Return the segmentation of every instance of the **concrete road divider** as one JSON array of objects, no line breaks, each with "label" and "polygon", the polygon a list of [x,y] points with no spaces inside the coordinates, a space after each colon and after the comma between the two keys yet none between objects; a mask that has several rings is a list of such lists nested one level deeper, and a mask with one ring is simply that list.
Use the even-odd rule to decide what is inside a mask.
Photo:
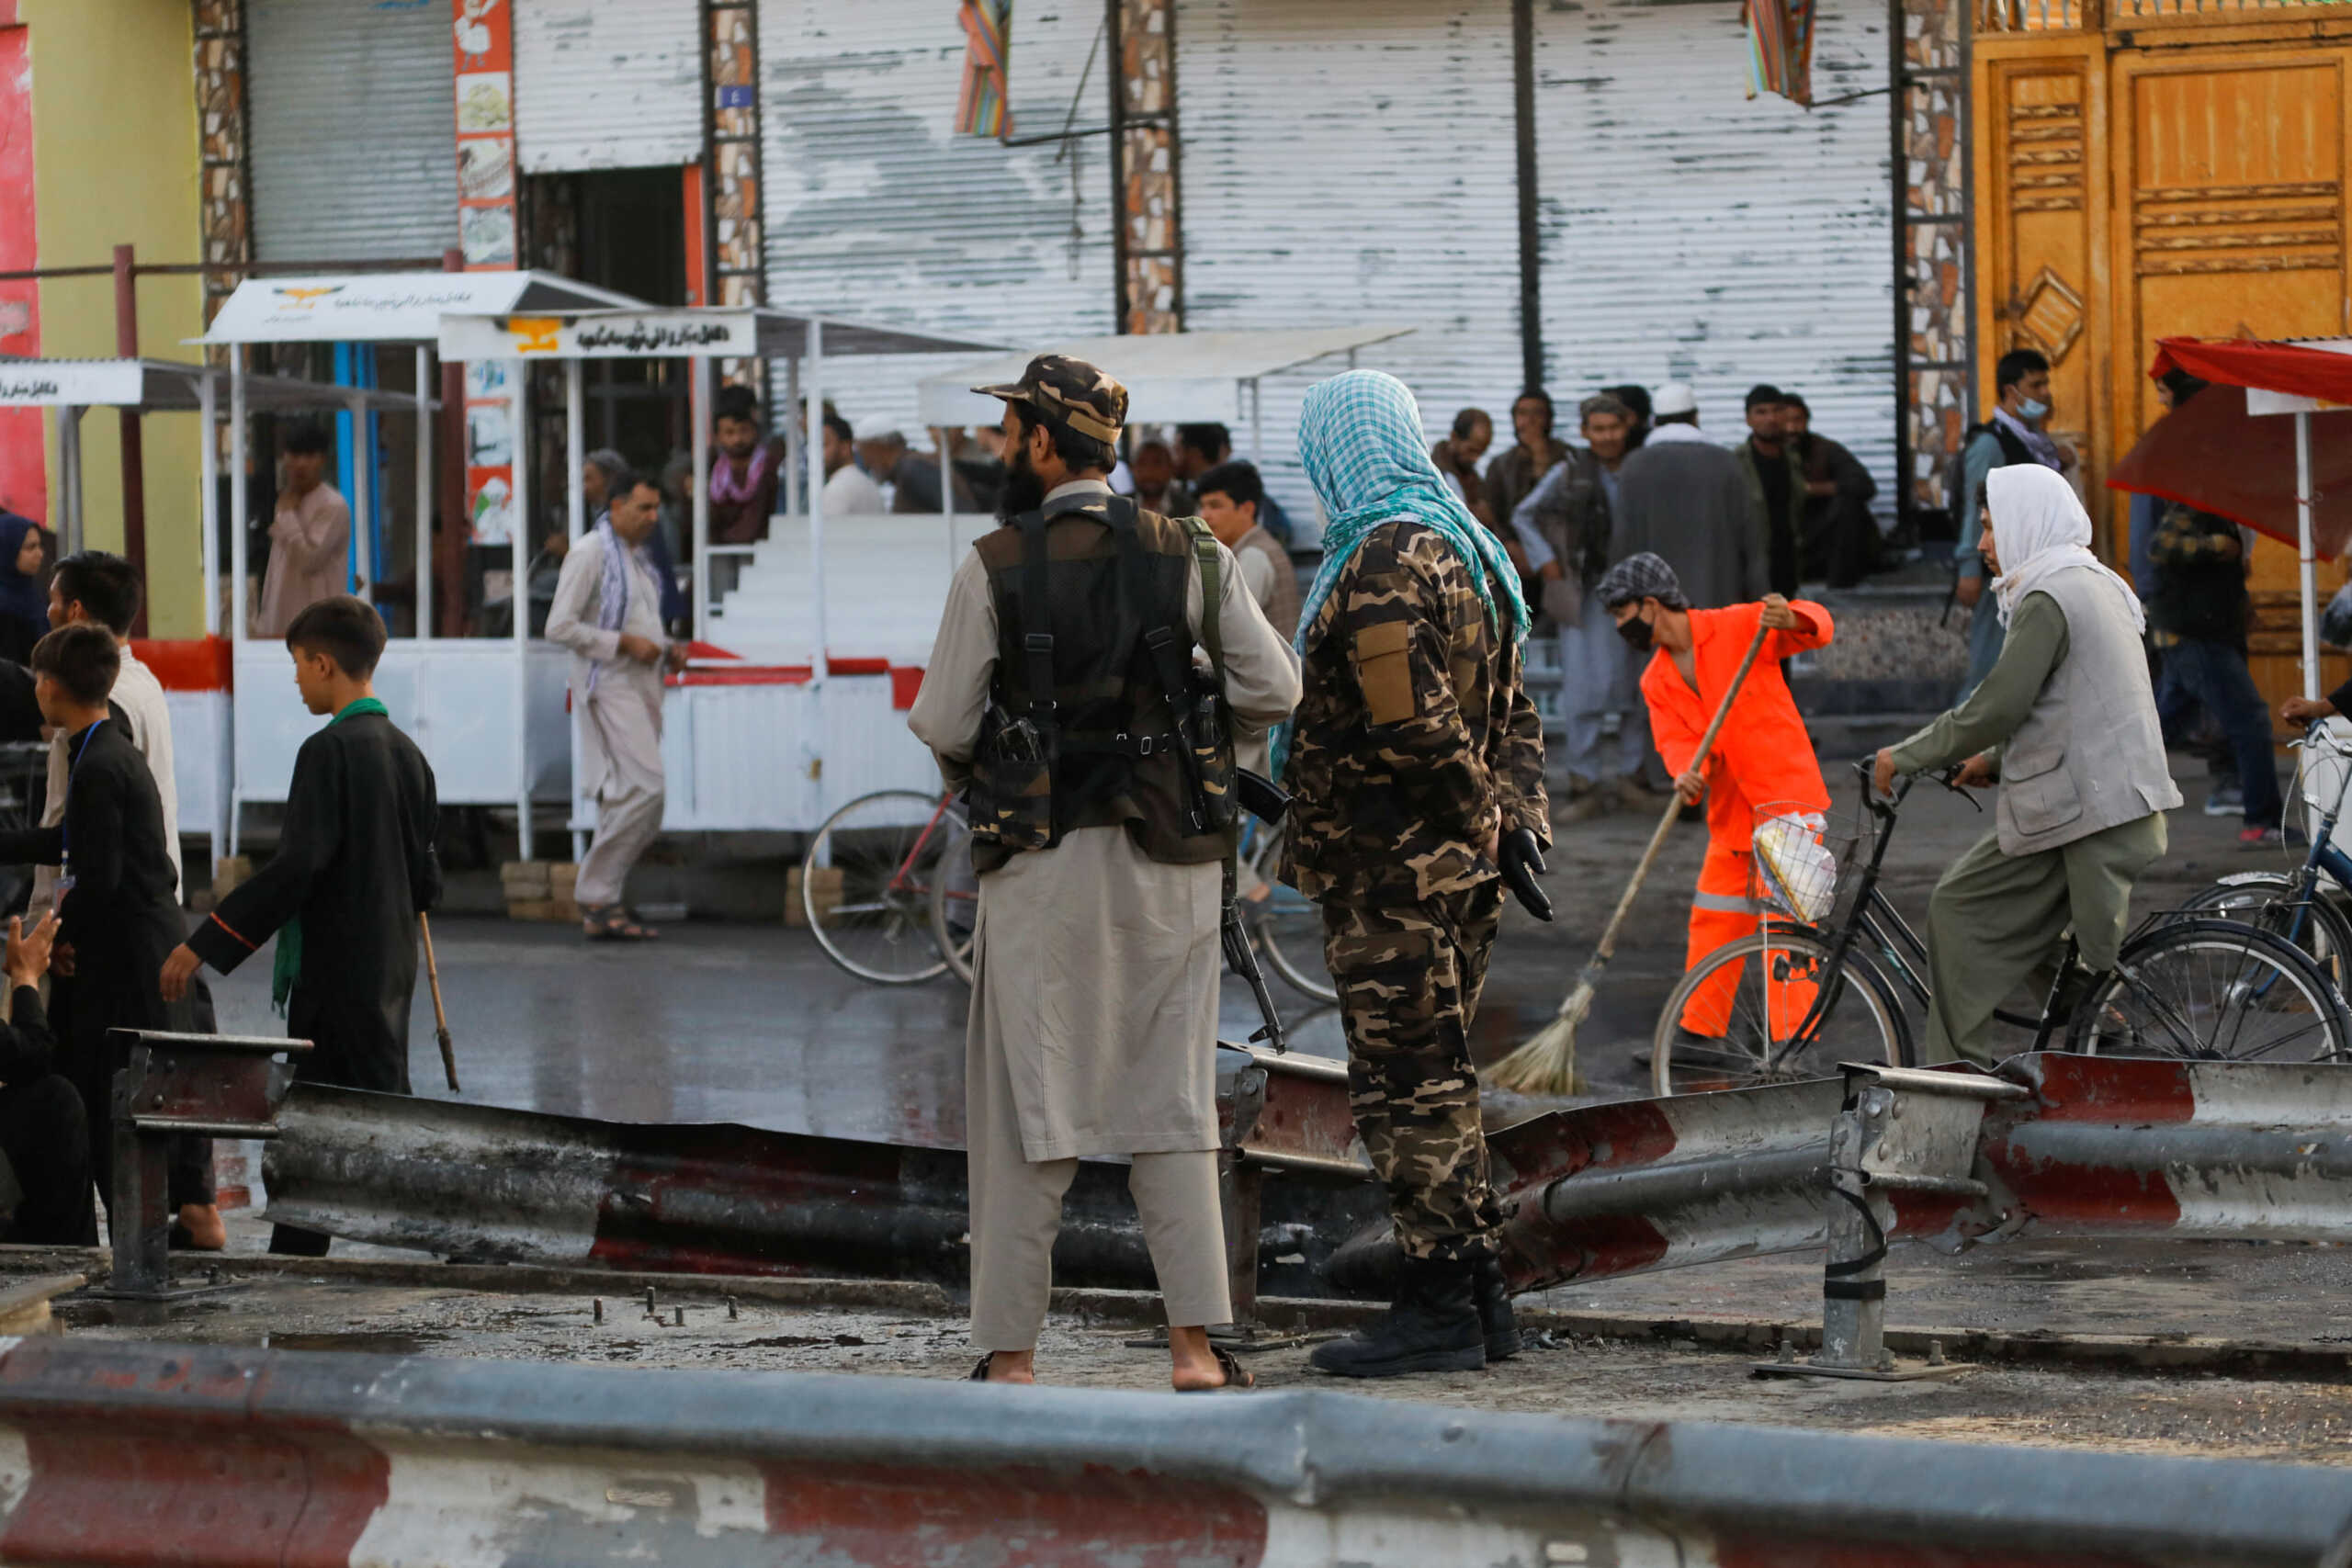
[{"label": "concrete road divider", "polygon": [[2352,1551],[2352,1472],[2279,1465],[1961,1445],[1690,1423],[1594,1422],[1489,1414],[1315,1391],[1216,1399],[867,1377],[671,1371],[52,1340],[0,1341],[0,1561],[56,1568],[163,1562],[228,1568],[662,1564],[664,1568],[806,1564],[840,1568],[1531,1568],[1542,1564],[1996,1568],[2308,1568]]}]

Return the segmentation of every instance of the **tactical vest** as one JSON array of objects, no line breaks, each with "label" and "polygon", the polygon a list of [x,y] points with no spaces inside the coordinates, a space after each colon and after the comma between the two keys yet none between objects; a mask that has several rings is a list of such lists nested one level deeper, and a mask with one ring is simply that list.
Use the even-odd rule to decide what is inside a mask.
[{"label": "tactical vest", "polygon": [[[1185,528],[1118,496],[1071,494],[982,537],[975,547],[988,573],[1000,638],[990,691],[992,726],[1037,712],[1034,674],[1041,660],[1051,663],[1049,745],[1046,754],[1026,764],[990,757],[989,730],[984,727],[972,817],[975,866],[992,871],[1021,851],[1053,847],[1073,829],[1122,825],[1148,857],[1162,863],[1198,864],[1224,859],[1230,840],[1224,831],[1193,832],[1177,725],[1144,636],[1155,626],[1173,626],[1188,661],[1193,647],[1186,609],[1194,544]],[[1127,560],[1114,524],[1130,517],[1140,559]],[[1026,547],[1033,530],[1043,535],[1042,559],[1032,559]]]}]

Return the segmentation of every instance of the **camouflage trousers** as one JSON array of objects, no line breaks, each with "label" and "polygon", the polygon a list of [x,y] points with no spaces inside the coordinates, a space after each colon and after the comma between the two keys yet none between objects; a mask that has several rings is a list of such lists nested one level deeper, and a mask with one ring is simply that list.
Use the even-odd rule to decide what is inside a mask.
[{"label": "camouflage trousers", "polygon": [[1490,1185],[1477,1077],[1469,1051],[1468,1028],[1476,1007],[1499,917],[1502,886],[1492,880],[1476,888],[1396,908],[1323,904],[1327,963],[1339,989],[1349,1061],[1351,1113],[1374,1171],[1386,1189],[1397,1243],[1409,1257],[1461,1258],[1487,1250],[1504,1216]]}]

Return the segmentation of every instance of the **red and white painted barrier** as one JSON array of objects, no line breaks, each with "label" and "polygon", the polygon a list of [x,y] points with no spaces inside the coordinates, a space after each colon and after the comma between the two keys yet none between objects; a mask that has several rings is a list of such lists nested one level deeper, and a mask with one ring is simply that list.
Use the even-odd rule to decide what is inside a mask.
[{"label": "red and white painted barrier", "polygon": [[852,1376],[672,1371],[46,1339],[0,1342],[0,1562],[64,1568],[167,1563],[240,1568],[815,1565],[835,1568],[1505,1568],[1543,1564],[1687,1565],[1690,1568],[2105,1568],[2314,1564],[2352,1538],[2352,1473],[2332,1469],[1874,1438],[1748,1427],[1557,1420],[1316,1392],[1227,1399]]}]

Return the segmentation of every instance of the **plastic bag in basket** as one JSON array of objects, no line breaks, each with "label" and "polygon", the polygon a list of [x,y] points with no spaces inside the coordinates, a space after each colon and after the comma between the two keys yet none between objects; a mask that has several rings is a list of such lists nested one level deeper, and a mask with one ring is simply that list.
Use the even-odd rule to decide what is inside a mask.
[{"label": "plastic bag in basket", "polygon": [[1815,924],[1827,917],[1835,899],[1838,872],[1836,856],[1821,839],[1826,818],[1813,813],[1794,813],[1769,818],[1757,825],[1753,837],[1756,863],[1773,897],[1804,922]]}]

